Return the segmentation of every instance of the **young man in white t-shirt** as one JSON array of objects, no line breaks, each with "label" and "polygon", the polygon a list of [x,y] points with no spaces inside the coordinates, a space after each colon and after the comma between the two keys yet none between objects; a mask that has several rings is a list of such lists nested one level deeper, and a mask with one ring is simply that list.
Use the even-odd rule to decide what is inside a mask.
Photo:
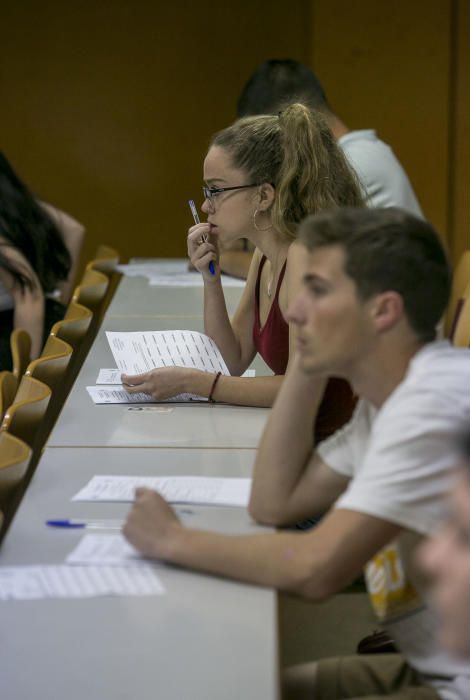
[{"label": "young man in white t-shirt", "polygon": [[[434,619],[423,602],[421,578],[410,555],[417,541],[435,528],[443,512],[455,460],[449,440],[459,420],[470,417],[470,352],[434,342],[436,327],[448,302],[451,276],[441,243],[429,224],[396,208],[377,210],[346,209],[309,218],[301,225],[294,251],[303,266],[303,286],[287,312],[297,348],[262,437],[255,465],[250,512],[260,522],[281,526],[328,511],[315,530],[233,537],[185,528],[165,501],[155,492],[140,488],[123,532],[143,554],[192,568],[288,591],[320,601],[342,589],[364,569],[374,608],[404,655],[333,660],[294,670],[287,675],[285,697],[347,698],[378,697],[455,700],[470,697],[470,670],[467,664],[444,653],[434,642]],[[347,378],[360,398],[352,421],[313,452],[312,427],[327,375]]]}]

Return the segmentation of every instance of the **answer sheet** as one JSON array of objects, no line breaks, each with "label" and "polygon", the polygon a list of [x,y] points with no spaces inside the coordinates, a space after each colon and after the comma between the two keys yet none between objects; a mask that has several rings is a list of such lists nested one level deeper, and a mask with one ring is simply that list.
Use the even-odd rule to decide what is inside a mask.
[{"label": "answer sheet", "polygon": [[212,373],[220,372],[225,375],[229,375],[228,369],[219,350],[213,340],[204,334],[187,330],[171,330],[167,331],[125,332],[106,331],[106,335],[118,369],[123,373],[132,375],[144,373],[156,368],[177,366],[200,370]]},{"label": "answer sheet", "polygon": [[87,386],[86,389],[95,404],[115,404],[120,403],[124,404],[135,403],[172,403],[192,401],[196,401],[207,402],[208,398],[187,394],[182,394],[157,402],[151,395],[140,392],[132,394],[126,391],[125,387],[122,385],[107,386],[103,385],[101,386]]},{"label": "answer sheet", "polygon": [[82,598],[109,595],[135,595],[140,596],[162,594],[165,590],[153,568],[149,563],[138,567],[122,566],[71,566],[65,565],[0,567],[0,601],[63,598]]},{"label": "answer sheet", "polygon": [[99,565],[114,566],[118,565],[122,566],[131,565],[145,566],[149,564],[131,544],[120,534],[108,535],[110,534],[87,534],[82,537],[79,543],[66,559],[67,564],[80,565]]},{"label": "answer sheet", "polygon": [[133,502],[136,487],[145,487],[156,490],[170,503],[183,503],[207,505],[221,505],[247,507],[251,486],[251,478],[232,478],[181,476],[148,477],[140,476],[118,476],[96,475],[71,500],[76,501],[98,501],[121,502]]}]

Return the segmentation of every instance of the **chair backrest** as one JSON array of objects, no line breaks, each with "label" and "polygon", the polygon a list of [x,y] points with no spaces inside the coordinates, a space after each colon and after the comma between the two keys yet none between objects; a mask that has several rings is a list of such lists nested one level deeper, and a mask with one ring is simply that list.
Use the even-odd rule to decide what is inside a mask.
[{"label": "chair backrest", "polygon": [[30,460],[32,455],[32,450],[27,444],[10,433],[4,431],[0,433],[0,508],[7,520],[13,515],[12,509],[18,489],[25,478]]},{"label": "chair backrest", "polygon": [[100,313],[101,306],[104,302],[109,283],[109,279],[105,274],[93,269],[86,269],[84,274],[80,283],[75,289],[72,299],[73,302],[84,306],[94,312]]},{"label": "chair backrest", "polygon": [[450,300],[446,314],[444,328],[445,336],[451,338],[455,329],[458,314],[466,293],[468,292],[468,285],[470,282],[470,251],[465,251],[460,258],[454,273]]},{"label": "chair backrest", "polygon": [[18,386],[18,379],[11,371],[2,371],[0,374],[0,421],[2,420],[6,411],[14,401]]},{"label": "chair backrest", "polygon": [[452,337],[452,341],[455,346],[470,348],[470,282],[469,282],[463,294],[463,298],[464,300],[459,311],[458,317],[456,321]]},{"label": "chair backrest", "polygon": [[56,322],[51,328],[50,335],[58,338],[66,342],[73,348],[74,352],[80,345],[86,335],[93,317],[91,310],[77,303],[71,301],[67,309],[63,320]]},{"label": "chair backrest", "polygon": [[10,338],[10,343],[12,358],[12,369],[14,374],[18,380],[23,376],[30,361],[31,347],[31,338],[28,332],[23,329],[16,329],[12,331]]},{"label": "chair backrest", "polygon": [[42,382],[30,376],[23,375],[14,402],[7,410],[4,416],[0,429],[2,431],[6,431],[24,441],[30,446],[34,448],[38,448],[42,447],[35,441],[46,412],[52,392],[50,388]]},{"label": "chair backrest", "polygon": [[64,379],[66,371],[72,356],[72,347],[64,341],[54,336],[50,335],[47,339],[46,343],[40,357],[29,364],[26,371],[26,376],[34,377],[48,386],[55,392],[60,386]]},{"label": "chair backrest", "polygon": [[119,263],[119,253],[114,249],[105,245],[99,245],[94,258],[87,264],[86,269],[90,269],[98,271],[110,276],[115,272],[117,264]]}]

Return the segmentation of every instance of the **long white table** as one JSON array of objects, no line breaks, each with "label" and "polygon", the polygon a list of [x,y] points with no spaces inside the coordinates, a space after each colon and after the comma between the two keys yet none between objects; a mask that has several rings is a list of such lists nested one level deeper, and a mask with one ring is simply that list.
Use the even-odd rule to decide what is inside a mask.
[{"label": "long white table", "polygon": [[[0,602],[0,697],[4,700],[29,700],[33,697],[78,700],[124,700],[237,699],[269,700],[279,698],[277,605],[275,592],[155,563],[155,567],[167,591],[164,595],[140,598],[121,596],[90,599]],[[202,327],[202,317],[190,319],[187,313],[172,317],[172,307],[163,305],[148,327],[149,318],[129,316],[132,280],[123,280],[63,411],[0,552],[0,565],[60,564],[81,537],[81,531],[50,529],[44,521],[59,518],[125,518],[128,504],[71,502],[71,496],[95,474],[251,476],[257,442],[267,415],[266,410],[219,405],[173,405],[131,406],[94,406],[84,388],[95,381],[98,368],[109,365],[110,356],[103,330]],[[191,526],[232,534],[266,531],[253,523],[244,508],[191,506],[183,516]]]}]

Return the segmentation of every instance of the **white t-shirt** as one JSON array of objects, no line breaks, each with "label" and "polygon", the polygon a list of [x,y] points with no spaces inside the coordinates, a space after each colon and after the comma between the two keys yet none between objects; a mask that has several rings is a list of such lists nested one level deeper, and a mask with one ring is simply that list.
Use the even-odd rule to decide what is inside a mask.
[{"label": "white t-shirt", "polygon": [[338,142],[356,173],[365,191],[368,205],[375,208],[395,206],[400,207],[417,216],[424,218],[421,209],[406,173],[390,147],[378,138],[374,130],[359,130],[349,132],[340,138]]},{"label": "white t-shirt", "polygon": [[434,640],[435,617],[424,603],[421,576],[413,561],[413,549],[420,538],[433,532],[444,514],[456,459],[452,442],[456,431],[463,421],[470,422],[470,350],[453,348],[446,340],[429,344],[412,358],[406,377],[377,412],[365,399],[360,401],[349,424],[318,446],[319,455],[334,470],[351,478],[348,487],[336,502],[335,507],[366,513],[403,526],[404,530],[397,539],[378,553],[366,567],[365,574],[371,602],[380,621],[389,632],[404,656],[446,700],[468,700],[470,696],[470,662],[452,657],[437,647]]}]

